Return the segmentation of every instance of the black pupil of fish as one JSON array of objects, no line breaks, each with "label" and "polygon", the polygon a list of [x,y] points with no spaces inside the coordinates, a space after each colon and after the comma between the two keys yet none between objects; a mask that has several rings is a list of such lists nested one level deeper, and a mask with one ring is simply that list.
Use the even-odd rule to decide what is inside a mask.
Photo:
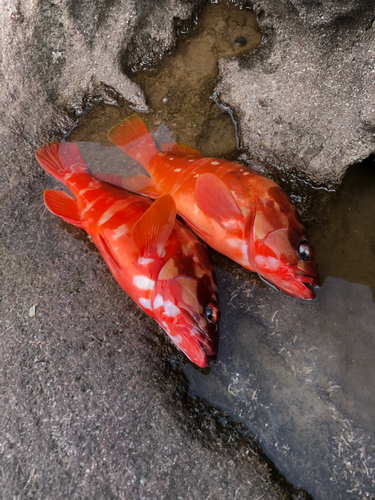
[{"label": "black pupil of fish", "polygon": [[216,316],[214,306],[209,304],[209,305],[206,306],[205,314],[207,321],[211,323],[215,321]]},{"label": "black pupil of fish", "polygon": [[298,253],[301,259],[304,260],[309,260],[311,257],[311,253],[312,253],[309,245],[307,244],[309,243],[300,243],[300,244],[298,248]]}]

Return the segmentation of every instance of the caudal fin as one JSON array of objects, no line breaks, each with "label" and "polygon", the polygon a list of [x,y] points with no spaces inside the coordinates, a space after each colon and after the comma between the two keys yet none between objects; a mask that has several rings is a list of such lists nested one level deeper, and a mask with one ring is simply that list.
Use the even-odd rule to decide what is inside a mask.
[{"label": "caudal fin", "polygon": [[37,159],[42,167],[50,174],[54,177],[64,182],[66,180],[66,176],[73,173],[87,173],[87,168],[82,156],[76,143],[51,143],[40,147],[36,153]]},{"label": "caudal fin", "polygon": [[152,157],[159,151],[154,141],[142,119],[136,114],[129,117],[121,123],[115,126],[109,131],[107,135],[110,141],[121,149],[132,158],[141,164],[149,174],[149,163]]}]

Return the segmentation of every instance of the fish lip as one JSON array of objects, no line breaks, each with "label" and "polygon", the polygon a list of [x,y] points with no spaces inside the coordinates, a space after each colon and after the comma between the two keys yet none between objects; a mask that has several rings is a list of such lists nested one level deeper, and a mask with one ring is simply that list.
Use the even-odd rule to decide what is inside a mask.
[{"label": "fish lip", "polygon": [[315,287],[319,287],[320,285],[319,277],[316,275],[311,275],[296,273],[293,278],[294,279],[297,281],[301,281],[304,284],[308,283]]},{"label": "fish lip", "polygon": [[258,274],[259,278],[269,286],[280,293],[289,295],[293,296],[297,298],[301,298],[304,300],[312,300],[316,297],[316,293],[313,287],[319,287],[319,280],[318,276],[297,274],[285,281],[291,282],[295,280],[302,283],[310,292],[313,295],[310,297],[300,297],[288,291],[283,290],[283,289],[278,287],[277,285]]},{"label": "fish lip", "polygon": [[198,343],[203,350],[206,355],[211,356],[215,355],[217,350],[215,343],[194,319],[191,315],[187,321],[186,319],[186,324],[191,328],[191,334]]}]

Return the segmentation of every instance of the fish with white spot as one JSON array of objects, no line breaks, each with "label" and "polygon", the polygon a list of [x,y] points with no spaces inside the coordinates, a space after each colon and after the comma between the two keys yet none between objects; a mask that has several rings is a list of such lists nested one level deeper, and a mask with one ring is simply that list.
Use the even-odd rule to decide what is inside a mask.
[{"label": "fish with white spot", "polygon": [[65,184],[71,191],[75,198],[61,191],[45,190],[44,197],[47,208],[54,214],[86,231],[98,248],[117,282],[142,309],[159,323],[172,340],[186,355],[193,362],[201,367],[208,367],[209,357],[217,352],[219,321],[218,291],[214,271],[204,247],[195,235],[181,222],[176,219],[176,208],[172,197],[168,194],[161,197],[155,202],[93,178],[88,171],[77,144],[73,143],[53,143],[41,147],[36,154],[39,162],[46,171]]},{"label": "fish with white spot", "polygon": [[306,232],[295,206],[282,188],[273,181],[242,165],[222,159],[206,158],[196,149],[183,144],[164,144],[158,148],[139,115],[133,115],[109,131],[108,137],[112,142],[144,167],[150,177],[140,175],[121,179],[113,176],[111,180],[119,185],[154,199],[168,193],[172,195],[179,213],[193,230],[209,245],[251,271],[255,271],[264,279],[287,294],[304,299],[312,299],[315,295],[313,287],[320,285],[315,265],[312,246],[308,242]]}]

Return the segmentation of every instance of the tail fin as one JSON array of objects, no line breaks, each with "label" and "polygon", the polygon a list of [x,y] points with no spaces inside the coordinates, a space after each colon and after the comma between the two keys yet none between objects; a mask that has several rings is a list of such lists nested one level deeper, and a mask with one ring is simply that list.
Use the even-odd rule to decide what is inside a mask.
[{"label": "tail fin", "polygon": [[146,126],[142,120],[138,115],[134,114],[129,117],[121,123],[115,126],[109,131],[107,135],[110,141],[121,149],[131,157],[140,163],[149,174],[149,162],[154,155],[159,152],[154,140],[150,134]]},{"label": "tail fin", "polygon": [[66,180],[66,176],[73,173],[87,173],[87,168],[76,143],[50,143],[52,144],[47,144],[39,148],[36,154],[37,159],[43,168],[54,177],[64,182]]}]

